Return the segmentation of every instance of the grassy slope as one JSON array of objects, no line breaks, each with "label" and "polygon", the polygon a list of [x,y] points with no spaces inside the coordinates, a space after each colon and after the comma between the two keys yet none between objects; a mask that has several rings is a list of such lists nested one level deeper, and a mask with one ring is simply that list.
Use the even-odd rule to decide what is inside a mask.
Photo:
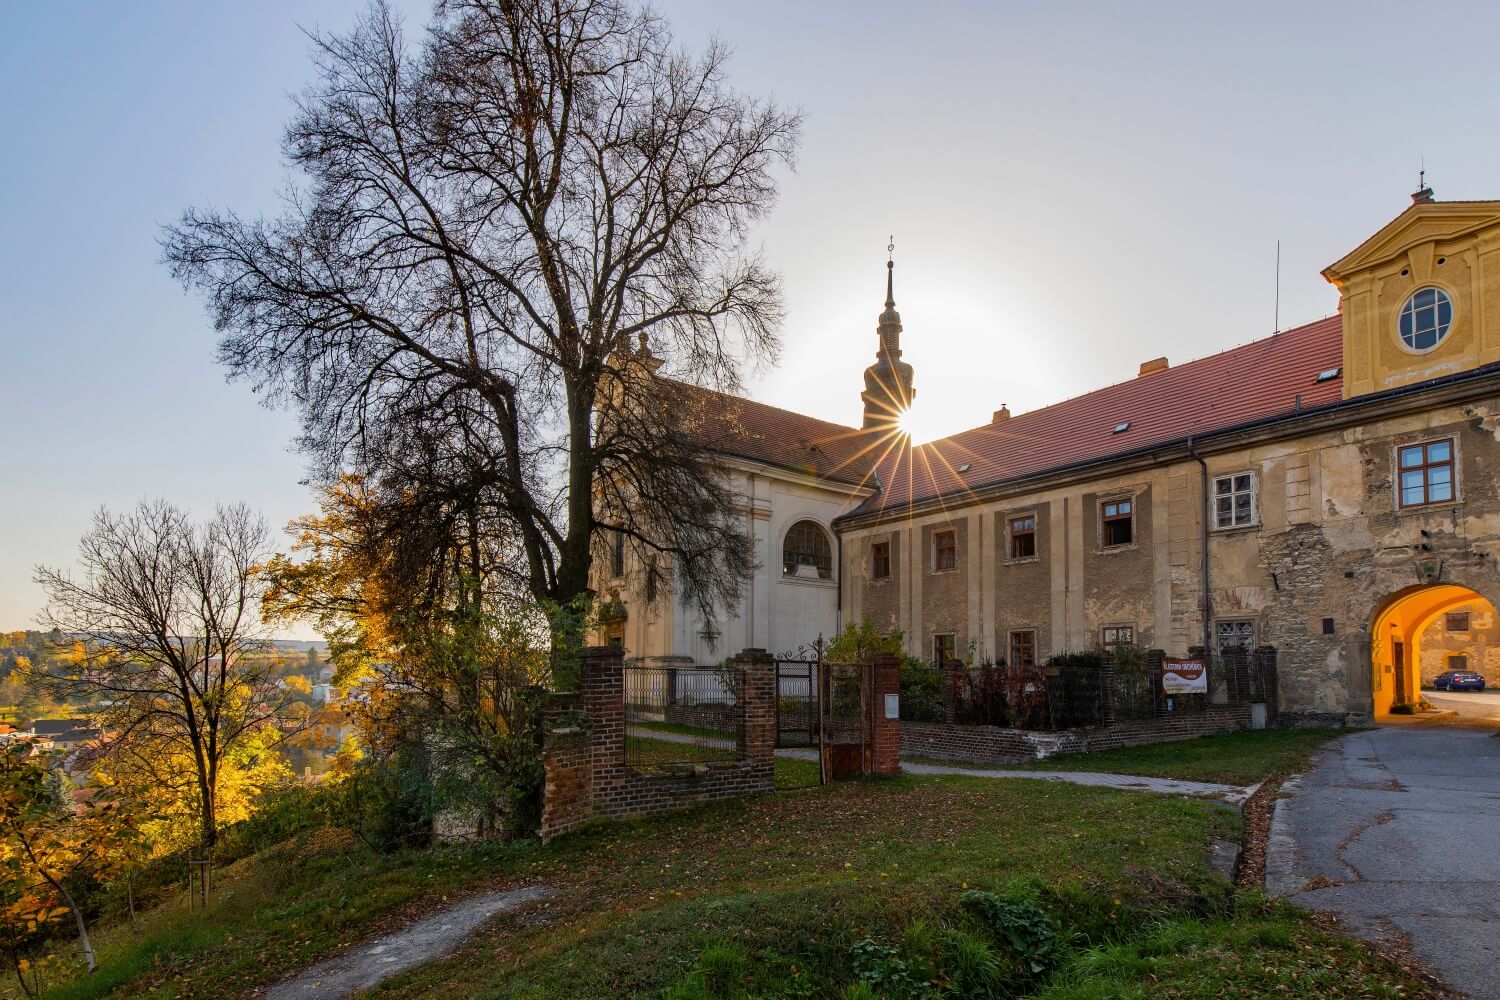
[{"label": "grassy slope", "polygon": [[[1229,921],[1227,887],[1203,867],[1203,847],[1212,836],[1234,836],[1237,817],[1208,803],[1055,784],[958,778],[903,779],[842,784],[590,830],[545,849],[529,844],[376,858],[334,834],[297,842],[243,863],[221,884],[224,896],[207,921],[176,908],[150,913],[139,937],[121,928],[101,934],[101,974],[52,993],[57,998],[129,995],[200,997],[234,995],[459,892],[547,881],[561,891],[553,901],[499,922],[456,957],[406,974],[374,992],[385,997],[658,997],[727,940],[749,958],[741,978],[756,996],[839,996],[851,976],[850,946],[866,934],[896,945],[963,925],[956,897],[965,887],[999,888],[1014,879],[1031,879],[1090,931],[1075,938],[1076,954],[1052,982],[1048,1000],[1141,996],[1371,996],[1420,996],[1420,988],[1358,946],[1323,934],[1295,912],[1244,907]],[[1243,972],[1256,987],[1221,992]]]}]

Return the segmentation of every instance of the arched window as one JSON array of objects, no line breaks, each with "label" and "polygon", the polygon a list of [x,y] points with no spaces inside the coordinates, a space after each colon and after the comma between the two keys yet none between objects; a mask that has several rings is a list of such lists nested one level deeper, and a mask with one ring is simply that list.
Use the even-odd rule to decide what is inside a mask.
[{"label": "arched window", "polygon": [[[832,557],[831,546],[826,532],[816,521],[803,520],[794,524],[785,536],[783,552],[783,573],[789,576],[811,576],[814,570],[818,579],[830,579],[832,575]],[[809,566],[813,569],[801,569]]]}]

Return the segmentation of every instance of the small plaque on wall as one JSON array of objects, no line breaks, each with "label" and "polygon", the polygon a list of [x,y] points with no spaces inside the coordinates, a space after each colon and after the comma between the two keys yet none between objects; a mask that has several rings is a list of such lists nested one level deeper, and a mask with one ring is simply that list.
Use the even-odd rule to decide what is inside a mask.
[{"label": "small plaque on wall", "polygon": [[899,719],[899,693],[887,693],[884,697],[885,702],[884,707],[884,714],[886,719],[891,720]]}]

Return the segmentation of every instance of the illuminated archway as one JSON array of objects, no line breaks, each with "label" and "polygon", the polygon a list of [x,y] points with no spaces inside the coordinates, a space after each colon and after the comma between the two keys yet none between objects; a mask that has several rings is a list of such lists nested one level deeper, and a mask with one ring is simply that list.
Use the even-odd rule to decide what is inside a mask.
[{"label": "illuminated archway", "polygon": [[1414,703],[1419,700],[1424,669],[1424,634],[1439,617],[1457,609],[1468,609],[1494,618],[1494,605],[1477,591],[1457,584],[1435,584],[1410,588],[1393,594],[1376,612],[1371,629],[1371,655],[1373,710],[1377,717],[1390,714],[1393,705]]}]

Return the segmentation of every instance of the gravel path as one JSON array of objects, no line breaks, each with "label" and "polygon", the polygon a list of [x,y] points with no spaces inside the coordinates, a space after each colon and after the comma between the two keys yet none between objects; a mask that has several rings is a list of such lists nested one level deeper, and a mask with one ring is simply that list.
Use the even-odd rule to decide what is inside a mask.
[{"label": "gravel path", "polygon": [[[1082,785],[1211,798],[1239,807],[1259,788],[1259,784],[1244,787],[1232,785],[1097,772],[1087,772],[970,768],[959,765],[939,765],[903,762],[902,769],[906,773],[920,775],[956,775],[987,778],[1020,778],[1064,782]],[[640,728],[631,730],[631,735],[672,743],[693,744],[696,738],[688,735]],[[781,748],[774,751],[778,757],[817,761],[815,750]]]},{"label": "gravel path", "polygon": [[1006,770],[971,768],[903,762],[902,768],[905,773],[924,775],[940,775],[947,774],[986,778],[1021,778],[1127,790],[1138,790],[1216,799],[1235,806],[1242,805],[1260,785],[1242,786],[1110,773],[1028,770]]},{"label": "gravel path", "polygon": [[497,914],[552,895],[553,890],[543,885],[482,894],[452,905],[403,928],[318,963],[268,988],[261,996],[267,1000],[337,1000],[369,988],[406,969],[440,958],[456,949],[476,929]]}]

